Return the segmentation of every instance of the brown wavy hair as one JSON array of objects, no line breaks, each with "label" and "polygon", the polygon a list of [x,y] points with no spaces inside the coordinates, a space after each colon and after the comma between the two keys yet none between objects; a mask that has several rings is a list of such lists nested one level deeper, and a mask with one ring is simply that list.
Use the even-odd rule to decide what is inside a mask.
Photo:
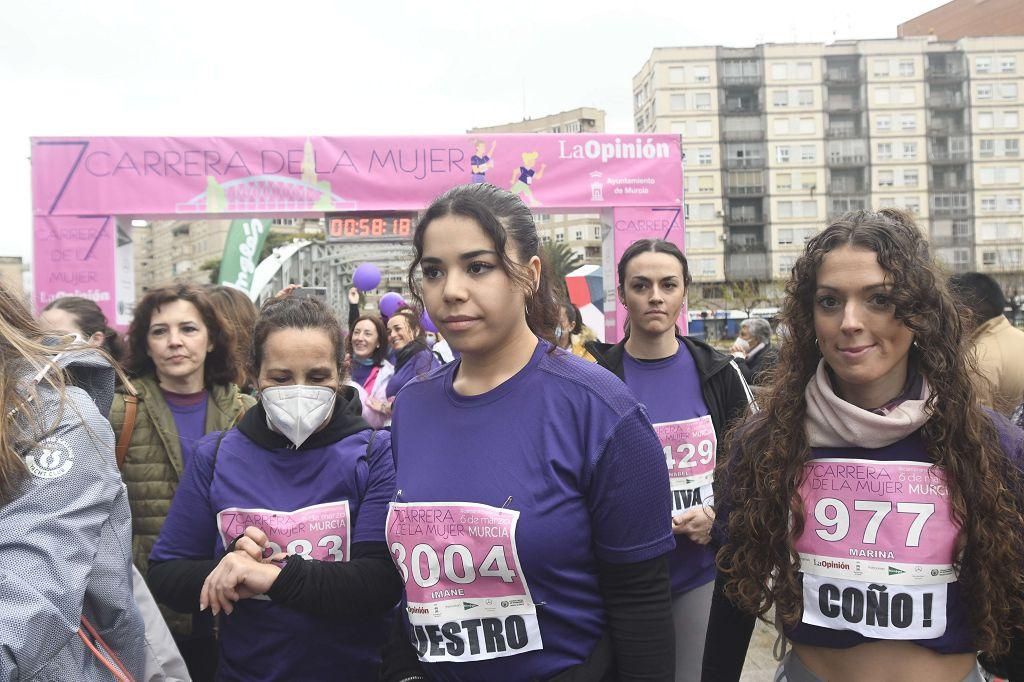
[{"label": "brown wavy hair", "polygon": [[207,329],[209,341],[213,344],[213,349],[206,355],[204,363],[204,386],[231,384],[235,381],[238,367],[235,351],[235,339],[231,329],[214,307],[206,293],[200,288],[191,284],[175,284],[149,291],[135,307],[134,316],[126,336],[128,351],[126,370],[131,377],[155,375],[156,369],[152,359],[148,354],[148,333],[153,313],[162,306],[178,300],[187,301],[196,307]]},{"label": "brown wavy hair", "polygon": [[873,250],[890,286],[896,315],[916,336],[910,358],[933,391],[925,407],[932,413],[920,432],[932,462],[945,470],[953,515],[960,524],[956,568],[977,648],[999,656],[1007,651],[1014,630],[1005,625],[1024,623],[1024,519],[1021,512],[1021,477],[1001,446],[992,416],[979,407],[970,376],[975,373],[959,308],[946,286],[946,277],[931,256],[929,245],[909,215],[889,208],[878,212],[861,211],[844,214],[808,242],[788,281],[780,318],[788,332],[768,387],[757,397],[761,411],[729,433],[726,459],[719,464],[720,505],[729,511],[727,536],[716,561],[726,578],[725,593],[740,609],[762,616],[773,606],[785,625],[794,626],[802,616],[800,564],[793,540],[803,532],[804,516],[798,486],[810,449],[805,428],[806,404],[803,394],[821,359],[814,333],[813,307],[818,270],[826,254],[845,245]]}]

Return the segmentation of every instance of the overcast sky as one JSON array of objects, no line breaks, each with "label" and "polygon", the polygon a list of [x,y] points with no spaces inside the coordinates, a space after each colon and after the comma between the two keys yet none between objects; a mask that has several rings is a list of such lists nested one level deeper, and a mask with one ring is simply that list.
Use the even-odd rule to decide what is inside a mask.
[{"label": "overcast sky", "polygon": [[941,0],[862,0],[842,3],[818,0],[604,1],[421,2],[288,0],[284,1],[163,0],[21,0],[5,3],[0,20],[0,78],[3,100],[0,130],[0,185],[7,208],[1,254],[32,258],[28,137],[68,135],[327,135],[448,134],[589,105],[606,110],[608,132],[632,132],[631,80],[656,46],[693,45],[751,46],[759,43],[895,37],[897,24],[941,4]]}]

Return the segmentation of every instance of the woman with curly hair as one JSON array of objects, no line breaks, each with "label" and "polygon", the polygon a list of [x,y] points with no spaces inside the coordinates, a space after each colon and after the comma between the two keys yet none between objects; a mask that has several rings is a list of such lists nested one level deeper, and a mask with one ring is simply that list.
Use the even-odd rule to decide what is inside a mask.
[{"label": "woman with curly hair", "polygon": [[909,216],[895,210],[847,213],[809,241],[790,278],[780,318],[789,330],[773,380],[758,399],[761,410],[731,434],[728,459],[719,467],[719,505],[715,532],[722,545],[704,661],[704,680],[738,680],[754,620],[774,607],[780,633],[794,645],[777,672],[776,680],[980,680],[976,652],[1004,658],[1019,637],[1024,616],[1024,524],[1020,462],[1024,449],[1024,434],[999,415],[979,407],[970,376],[974,373],[959,311],[920,231]]}]

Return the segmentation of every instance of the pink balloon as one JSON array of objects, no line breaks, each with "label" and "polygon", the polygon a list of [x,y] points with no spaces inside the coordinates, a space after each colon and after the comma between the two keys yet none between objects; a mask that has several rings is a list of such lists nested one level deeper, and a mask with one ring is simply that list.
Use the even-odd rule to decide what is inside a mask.
[{"label": "pink balloon", "polygon": [[399,308],[406,303],[400,294],[396,292],[388,292],[382,296],[379,302],[379,309],[382,315],[386,317],[392,317]]}]

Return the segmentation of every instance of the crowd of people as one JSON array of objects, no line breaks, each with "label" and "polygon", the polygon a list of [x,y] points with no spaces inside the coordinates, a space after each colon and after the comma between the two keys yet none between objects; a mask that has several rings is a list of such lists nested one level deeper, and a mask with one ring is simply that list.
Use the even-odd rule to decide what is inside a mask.
[{"label": "crowd of people", "polygon": [[429,206],[415,228],[408,281],[417,301],[385,318],[352,307],[346,327],[321,300],[284,291],[258,308],[236,289],[178,284],[146,292],[123,339],[109,327],[97,304],[82,298],[57,299],[35,318],[0,285],[0,522],[0,679],[102,680],[673,681],[739,680],[756,618],[772,616],[782,645],[775,680],[982,680],[983,668],[1012,680],[1024,673],[1024,333],[1007,323],[999,284],[977,273],[946,277],[911,217],[893,209],[846,213],[809,240],[788,281],[776,332],[766,319],[746,319],[729,353],[686,335],[677,325],[692,281],[687,259],[676,245],[662,240],[637,240],[619,258],[617,294],[628,315],[628,332],[619,344],[600,343],[548,274],[531,210],[517,195],[482,183],[453,188]]}]

